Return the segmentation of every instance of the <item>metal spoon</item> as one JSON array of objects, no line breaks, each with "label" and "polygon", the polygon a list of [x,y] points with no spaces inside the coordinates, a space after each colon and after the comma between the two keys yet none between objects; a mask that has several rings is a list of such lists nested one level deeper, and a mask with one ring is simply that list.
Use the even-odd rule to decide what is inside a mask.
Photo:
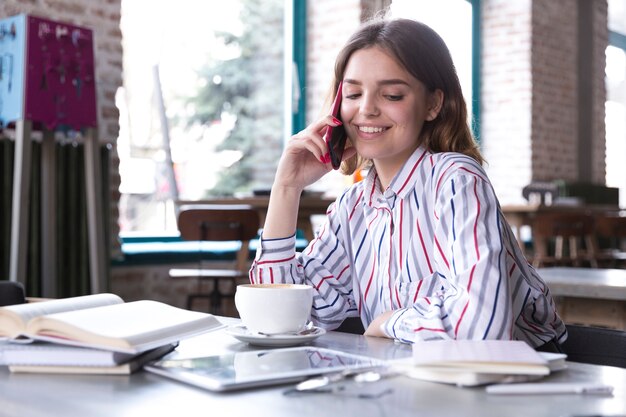
[{"label": "metal spoon", "polygon": [[[338,391],[342,391],[345,387],[337,384],[344,381],[352,381],[358,383],[368,383],[380,381],[384,378],[395,376],[398,373],[382,368],[378,367],[374,369],[364,370],[347,370],[340,372],[310,378],[299,383],[294,387],[284,392],[287,395],[298,393],[330,393]],[[374,397],[388,393],[390,390],[388,389],[380,393],[374,396]],[[369,397],[367,393],[363,398]]]}]

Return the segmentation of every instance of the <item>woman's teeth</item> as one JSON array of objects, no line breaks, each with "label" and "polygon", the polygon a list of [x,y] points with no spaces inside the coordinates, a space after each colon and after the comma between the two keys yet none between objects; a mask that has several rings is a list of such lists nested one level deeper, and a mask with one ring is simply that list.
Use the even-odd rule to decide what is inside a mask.
[{"label": "woman's teeth", "polygon": [[379,133],[383,131],[385,129],[382,127],[375,127],[365,126],[361,126],[360,125],[359,130],[365,133]]}]

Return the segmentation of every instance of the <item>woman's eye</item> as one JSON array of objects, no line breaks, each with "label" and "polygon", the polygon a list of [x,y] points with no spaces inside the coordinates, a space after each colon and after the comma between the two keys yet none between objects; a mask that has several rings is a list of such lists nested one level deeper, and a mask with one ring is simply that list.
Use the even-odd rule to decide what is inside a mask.
[{"label": "woman's eye", "polygon": [[361,96],[360,95],[359,93],[354,93],[350,94],[346,94],[345,99],[349,99],[351,100],[356,99]]},{"label": "woman's eye", "polygon": [[391,101],[398,101],[402,100],[404,96],[402,95],[386,95],[387,99]]}]

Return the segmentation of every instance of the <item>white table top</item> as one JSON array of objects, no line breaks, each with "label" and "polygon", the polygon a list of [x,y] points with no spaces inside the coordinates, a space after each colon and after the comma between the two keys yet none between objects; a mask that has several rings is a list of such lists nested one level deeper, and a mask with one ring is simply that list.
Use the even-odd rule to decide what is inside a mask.
[{"label": "white table top", "polygon": [[[46,416],[84,417],[113,416],[230,416],[299,416],[359,416],[449,416],[504,417],[527,416],[537,417],[609,415],[626,414],[626,369],[570,363],[567,369],[547,377],[545,381],[566,381],[606,383],[615,387],[613,396],[602,396],[567,394],[559,395],[517,395],[499,396],[486,394],[484,387],[464,388],[397,377],[374,383],[383,388],[390,388],[393,392],[377,399],[363,399],[337,394],[308,394],[296,396],[286,396],[282,393],[290,386],[281,386],[220,394],[207,391],[141,371],[130,376],[12,374],[4,367],[0,367],[0,415],[37,417]],[[398,358],[410,355],[412,347],[389,340],[329,331],[311,344],[381,358]],[[182,342],[178,350],[191,356],[202,356],[226,350],[231,352],[256,349],[231,337],[222,330]]]},{"label": "white table top", "polygon": [[546,281],[553,295],[586,298],[593,298],[613,300],[622,300],[626,301],[626,269],[605,269],[560,267],[538,268],[539,275]]}]

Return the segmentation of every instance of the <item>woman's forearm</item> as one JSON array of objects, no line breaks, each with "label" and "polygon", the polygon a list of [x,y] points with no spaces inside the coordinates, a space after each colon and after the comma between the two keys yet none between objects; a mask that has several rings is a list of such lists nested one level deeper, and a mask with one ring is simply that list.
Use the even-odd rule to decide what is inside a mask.
[{"label": "woman's forearm", "polygon": [[297,226],[297,220],[300,198],[302,190],[292,187],[288,187],[274,186],[271,191],[268,209],[263,230],[263,239],[279,238],[283,238],[294,234]]}]

